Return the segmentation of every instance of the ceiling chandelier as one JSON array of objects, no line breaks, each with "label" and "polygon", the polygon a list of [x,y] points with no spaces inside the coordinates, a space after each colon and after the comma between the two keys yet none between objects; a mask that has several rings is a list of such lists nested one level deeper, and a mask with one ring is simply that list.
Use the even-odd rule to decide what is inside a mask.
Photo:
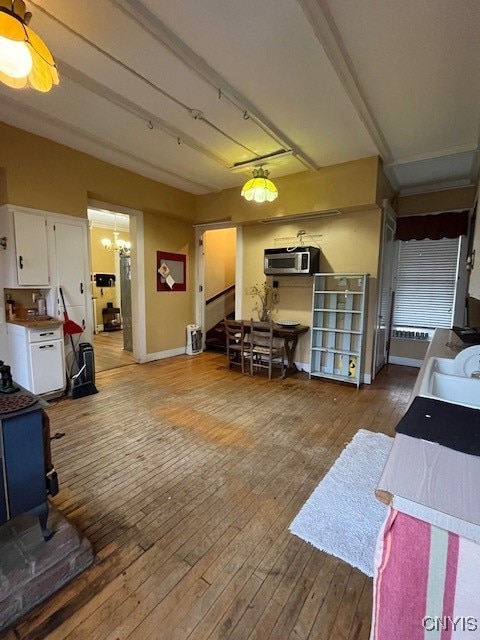
[{"label": "ceiling chandelier", "polygon": [[109,238],[102,238],[101,243],[106,251],[112,251],[110,250],[118,251],[120,255],[130,255],[131,243],[130,241],[126,241],[120,238],[120,234],[117,230],[116,219],[116,215],[115,217],[113,236],[113,241]]},{"label": "ceiling chandelier", "polygon": [[25,3],[21,0],[0,0],[0,81],[10,87],[19,89],[29,87],[42,92],[48,92],[53,86],[59,84],[58,72],[52,55],[43,41],[28,25],[32,16],[31,12],[26,12]]},{"label": "ceiling chandelier", "polygon": [[248,201],[254,200],[255,202],[262,203],[266,201],[271,202],[275,200],[278,196],[278,190],[274,183],[268,179],[269,172],[260,167],[253,170],[253,178],[247,181],[242,188],[241,195]]}]

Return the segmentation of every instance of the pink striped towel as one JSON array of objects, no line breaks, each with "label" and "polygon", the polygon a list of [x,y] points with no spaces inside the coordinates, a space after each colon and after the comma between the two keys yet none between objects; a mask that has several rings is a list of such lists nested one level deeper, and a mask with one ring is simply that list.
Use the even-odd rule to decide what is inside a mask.
[{"label": "pink striped towel", "polygon": [[480,638],[480,545],[454,534],[402,513],[390,509],[378,537],[375,557],[374,598],[370,640],[453,640],[470,638],[472,640]]}]

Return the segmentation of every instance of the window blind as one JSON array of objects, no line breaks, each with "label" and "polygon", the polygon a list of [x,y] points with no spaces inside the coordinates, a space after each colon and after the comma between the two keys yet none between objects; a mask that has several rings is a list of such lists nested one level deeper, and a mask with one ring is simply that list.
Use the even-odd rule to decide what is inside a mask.
[{"label": "window blind", "polygon": [[452,325],[459,254],[459,238],[444,238],[440,240],[399,241],[399,249],[395,298],[394,325],[401,326],[427,328],[445,327],[449,329]]}]

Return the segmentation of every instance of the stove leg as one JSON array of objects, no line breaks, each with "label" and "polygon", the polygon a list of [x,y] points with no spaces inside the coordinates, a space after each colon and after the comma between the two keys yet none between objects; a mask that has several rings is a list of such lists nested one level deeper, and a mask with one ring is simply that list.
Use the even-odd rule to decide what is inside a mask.
[{"label": "stove leg", "polygon": [[47,524],[49,509],[48,502],[46,502],[30,510],[28,513],[39,518],[39,522],[43,538],[46,541],[50,540],[54,534],[47,528]]}]

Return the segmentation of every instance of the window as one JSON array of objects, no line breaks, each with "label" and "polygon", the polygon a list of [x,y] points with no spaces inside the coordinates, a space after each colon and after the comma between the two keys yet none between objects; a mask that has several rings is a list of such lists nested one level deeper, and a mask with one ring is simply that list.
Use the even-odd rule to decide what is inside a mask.
[{"label": "window", "polygon": [[394,327],[431,328],[441,327],[448,328],[452,327],[455,303],[455,295],[458,272],[460,238],[442,238],[441,240],[399,241],[396,290],[395,294]]}]

